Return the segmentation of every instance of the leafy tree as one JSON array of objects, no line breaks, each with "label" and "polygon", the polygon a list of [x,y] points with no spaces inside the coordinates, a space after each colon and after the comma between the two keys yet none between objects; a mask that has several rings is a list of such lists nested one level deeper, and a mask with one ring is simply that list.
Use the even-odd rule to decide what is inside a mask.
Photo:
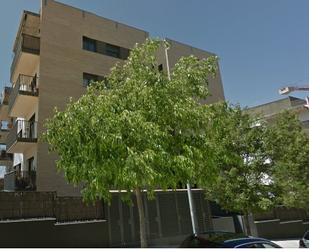
[{"label": "leafy tree", "polygon": [[87,89],[87,93],[75,102],[71,101],[64,111],[55,111],[54,117],[47,121],[44,138],[50,145],[50,150],[58,153],[59,157],[57,164],[58,169],[63,170],[68,181],[74,184],[82,183],[84,199],[91,201],[100,198],[109,201],[111,196],[110,189],[127,190],[127,196],[134,192],[137,199],[137,206],[139,211],[141,247],[147,247],[145,228],[145,221],[141,195],[145,189],[151,196],[156,188],[166,189],[171,188],[175,189],[179,183],[196,182],[203,178],[204,187],[212,184],[217,174],[214,149],[207,139],[207,134],[204,129],[211,118],[209,107],[199,104],[199,99],[204,99],[208,96],[207,80],[215,74],[217,65],[216,58],[210,57],[205,60],[200,60],[193,56],[183,58],[175,65],[170,79],[163,73],[158,70],[158,64],[156,60],[156,51],[166,44],[158,40],[147,40],[145,44],[139,45],[132,50],[127,61],[114,67],[104,82],[93,84]]},{"label": "leafy tree", "polygon": [[[290,207],[300,207],[308,209],[309,203],[309,149],[308,136],[304,133],[303,128],[295,113],[285,112],[280,114],[270,122],[269,122],[258,116],[251,116],[237,107],[230,106],[225,103],[221,105],[213,105],[210,112],[214,115],[212,120],[209,124],[208,130],[210,131],[208,139],[213,142],[216,147],[216,155],[213,157],[218,159],[217,163],[220,173],[216,179],[216,183],[206,189],[207,196],[227,210],[239,212],[244,214],[246,229],[249,234],[251,233],[248,218],[248,214],[270,209],[278,204],[283,204]],[[203,186],[203,182],[199,182],[200,186]]]},{"label": "leafy tree", "polygon": [[273,123],[269,124],[267,139],[266,141],[268,149],[268,154],[274,167],[273,180],[277,186],[281,189],[280,201],[284,206],[303,208],[308,210],[309,204],[309,138],[304,131],[301,123],[298,118],[297,114],[289,111],[284,112],[279,114]]},{"label": "leafy tree", "polygon": [[[212,131],[209,135],[209,140],[213,141],[217,148],[216,152],[217,164],[220,169],[220,173],[217,178],[216,183],[205,189],[208,197],[216,202],[226,210],[239,212],[244,214],[246,229],[248,234],[251,234],[248,216],[250,213],[265,210],[273,206],[276,200],[276,189],[273,182],[268,179],[272,174],[272,170],[264,140],[267,133],[267,126],[263,123],[243,112],[239,106],[230,106],[226,104],[212,106],[214,117],[208,129]],[[204,182],[199,182],[202,187]]]}]

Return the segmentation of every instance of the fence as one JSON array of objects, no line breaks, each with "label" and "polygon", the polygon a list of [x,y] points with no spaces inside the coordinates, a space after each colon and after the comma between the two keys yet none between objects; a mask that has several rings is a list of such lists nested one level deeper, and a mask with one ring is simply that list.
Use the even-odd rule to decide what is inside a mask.
[{"label": "fence", "polygon": [[[94,205],[85,205],[80,197],[58,197],[55,192],[0,192],[0,235],[1,245],[7,247],[48,247],[52,246],[63,247],[124,247],[139,246],[139,219],[135,196],[132,195],[132,205],[128,205],[122,201],[119,193],[113,193],[110,206],[99,201]],[[147,237],[151,246],[177,246],[187,235],[192,233],[192,228],[188,200],[186,191],[171,191],[165,192],[161,191],[156,193],[154,200],[148,200],[144,193],[143,200],[145,211]],[[196,190],[192,194],[195,202],[199,231],[209,230],[213,229],[209,202],[205,199],[202,191]],[[21,222],[5,221],[12,219],[22,220]],[[55,219],[45,219],[51,216]],[[40,219],[27,219],[28,218],[42,218]],[[78,220],[83,222],[73,222]]]},{"label": "fence", "polygon": [[298,208],[290,208],[283,206],[278,206],[269,211],[254,214],[254,219],[255,221],[272,220],[277,219],[281,221],[298,220],[302,220],[306,221],[309,220],[309,214],[306,210]]},{"label": "fence", "polygon": [[81,220],[104,219],[104,207],[102,202],[98,202],[93,205],[91,204],[87,205],[83,203],[81,197],[58,197],[55,192],[0,192],[0,220],[24,219],[29,218],[38,218],[55,217],[59,222]]}]

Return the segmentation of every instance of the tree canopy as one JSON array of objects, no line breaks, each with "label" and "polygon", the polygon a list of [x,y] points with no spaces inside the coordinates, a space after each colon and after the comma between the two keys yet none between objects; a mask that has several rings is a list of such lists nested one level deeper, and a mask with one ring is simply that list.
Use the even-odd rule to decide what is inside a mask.
[{"label": "tree canopy", "polygon": [[[238,106],[231,106],[225,103],[220,105],[216,104],[212,106],[214,118],[210,124],[209,140],[214,141],[218,155],[217,167],[219,168],[219,173],[216,178],[216,182],[209,187],[205,189],[208,197],[216,202],[226,210],[239,212],[244,214],[247,231],[250,234],[250,228],[248,224],[248,214],[265,211],[279,204],[291,207],[303,208],[308,209],[309,181],[309,148],[308,137],[304,132],[303,128],[297,114],[287,111],[279,114],[269,122],[264,117],[251,115],[244,111]],[[203,181],[199,183],[203,187]]]},{"label": "tree canopy", "polygon": [[110,189],[126,190],[129,195],[133,189],[136,194],[139,198],[141,188],[151,195],[155,189],[177,188],[180,184],[185,184],[189,181],[194,183],[203,178],[204,185],[211,184],[216,176],[217,168],[214,157],[214,147],[208,142],[205,128],[210,119],[208,106],[199,104],[199,100],[207,98],[208,92],[208,80],[215,75],[217,68],[217,60],[214,56],[201,60],[193,56],[183,57],[174,65],[170,80],[165,73],[159,70],[156,56],[158,49],[165,49],[167,44],[162,41],[149,39],[143,44],[139,45],[132,50],[128,59],[124,63],[116,65],[107,76],[105,81],[91,84],[88,88],[86,94],[76,101],[71,101],[63,111],[55,110],[55,114],[47,123],[44,138],[50,145],[50,150],[58,153],[57,167],[64,172],[68,181],[75,184],[82,183],[83,189],[83,196],[88,200],[93,200],[99,198],[110,201]]},{"label": "tree canopy", "polygon": [[206,188],[207,194],[210,198],[218,203],[227,210],[240,212],[247,214],[257,211],[265,210],[274,204],[275,196],[275,188],[274,183],[268,179],[272,174],[272,168],[269,162],[266,145],[264,141],[267,133],[267,127],[265,123],[259,122],[254,118],[243,112],[239,106],[231,106],[224,104],[222,105],[213,105],[212,107],[216,116],[213,120],[210,137],[217,145],[218,160],[217,164],[220,170],[215,183],[208,188]]},{"label": "tree canopy", "polygon": [[272,176],[274,182],[281,191],[279,202],[285,206],[303,208],[308,210],[309,204],[309,136],[304,132],[304,128],[299,120],[298,116],[295,112],[285,111],[280,114],[275,120],[275,122],[269,124],[267,140],[265,142],[267,145],[267,151],[273,168],[274,168]]},{"label": "tree canopy", "polygon": [[58,168],[64,170],[66,176],[69,181],[76,184],[82,182],[84,187],[83,193],[86,198],[94,199],[98,197],[108,199],[110,195],[109,190],[116,189],[131,190],[139,186],[152,192],[155,188],[175,188],[179,182],[185,183],[190,179],[195,181],[197,175],[201,174],[210,181],[215,171],[216,166],[212,163],[210,148],[203,130],[208,120],[208,106],[200,105],[197,100],[206,98],[208,93],[207,81],[216,71],[216,58],[210,57],[204,61],[192,56],[182,58],[174,67],[170,82],[165,74],[160,72],[156,61],[155,52],[162,46],[162,42],[155,40],[149,40],[144,44],[139,46],[134,49],[125,63],[116,65],[103,83],[92,84],[84,95],[76,102],[71,101],[63,112],[56,110],[54,117],[47,122],[47,131],[44,138],[51,144],[50,148],[58,153],[59,157],[57,164]]},{"label": "tree canopy", "polygon": [[[295,116],[284,115],[273,124],[267,124],[249,116],[239,108],[225,103],[218,103],[210,105],[201,105],[199,100],[205,100],[208,95],[208,80],[215,75],[217,68],[217,57],[211,57],[201,60],[193,56],[182,57],[174,67],[170,78],[158,69],[157,50],[166,48],[167,44],[162,41],[149,39],[143,44],[137,46],[132,50],[128,59],[122,63],[117,64],[103,82],[94,82],[87,88],[87,92],[77,101],[70,101],[65,109],[60,111],[56,109],[53,117],[47,121],[44,138],[50,145],[50,150],[58,153],[57,168],[63,170],[68,181],[74,184],[83,184],[82,194],[86,200],[94,200],[98,198],[110,201],[110,189],[127,190],[126,194],[130,196],[133,190],[140,201],[141,189],[152,195],[155,189],[174,189],[181,184],[185,185],[188,181],[204,188],[208,197],[214,200],[226,209],[246,213],[268,209],[279,200],[288,205],[308,206],[308,162],[309,150],[308,139],[303,133]],[[146,246],[143,224],[143,205],[138,201],[140,219],[142,246]]]}]

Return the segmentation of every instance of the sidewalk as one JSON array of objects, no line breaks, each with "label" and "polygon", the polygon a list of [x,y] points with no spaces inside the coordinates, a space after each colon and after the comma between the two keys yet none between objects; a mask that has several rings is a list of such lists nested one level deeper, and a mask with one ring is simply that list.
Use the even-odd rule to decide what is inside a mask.
[{"label": "sidewalk", "polygon": [[285,248],[299,248],[299,240],[295,239],[291,239],[289,240],[273,240],[273,242]]}]

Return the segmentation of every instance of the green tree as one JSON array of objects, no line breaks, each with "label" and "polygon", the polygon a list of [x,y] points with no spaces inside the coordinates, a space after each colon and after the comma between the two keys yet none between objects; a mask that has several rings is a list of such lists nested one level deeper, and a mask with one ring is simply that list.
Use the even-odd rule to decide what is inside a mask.
[{"label": "green tree", "polygon": [[274,168],[272,179],[281,191],[280,199],[280,203],[288,207],[294,207],[303,208],[308,210],[309,204],[309,137],[305,133],[302,125],[298,118],[298,114],[288,111],[280,113],[273,123],[269,124],[267,139],[265,142],[267,143],[269,157]]},{"label": "green tree", "polygon": [[[253,212],[257,212],[268,209],[275,204],[276,198],[276,189],[272,181],[269,179],[272,174],[273,168],[269,161],[269,156],[264,142],[267,132],[267,125],[243,112],[239,106],[232,106],[225,104],[211,106],[214,116],[207,129],[213,131],[209,133],[209,139],[217,148],[216,152],[217,164],[220,169],[220,173],[216,179],[216,183],[206,188],[206,195],[226,210],[239,212],[244,215],[247,233],[251,234],[249,223],[248,215]],[[203,186],[203,182],[200,182],[200,186]]]},{"label": "green tree", "polygon": [[158,65],[155,52],[168,44],[158,40],[147,40],[144,44],[137,46],[131,52],[127,61],[114,67],[104,82],[93,84],[87,89],[87,93],[75,102],[71,101],[63,112],[56,110],[54,116],[46,124],[45,140],[50,144],[50,150],[56,152],[59,156],[57,163],[58,169],[63,170],[68,181],[74,184],[82,184],[83,188],[82,192],[85,199],[90,201],[99,198],[109,201],[111,196],[110,189],[127,190],[127,196],[134,192],[137,199],[137,205],[139,212],[141,246],[146,248],[147,244],[145,229],[145,221],[141,195],[145,189],[149,195],[153,195],[155,189],[176,188],[179,183],[198,182],[198,179],[203,178],[204,186],[210,186],[217,174],[213,148],[207,139],[207,134],[204,129],[209,121],[209,107],[199,104],[199,100],[208,97],[208,79],[215,74],[217,66],[216,57],[210,57],[205,60],[200,60],[193,56],[181,58],[174,68],[170,79],[163,73],[158,70]]},{"label": "green tree", "polygon": [[[249,234],[251,233],[248,218],[248,214],[267,210],[278,204],[283,204],[290,207],[298,207],[308,209],[309,203],[309,148],[308,137],[304,132],[302,125],[295,113],[287,112],[283,112],[269,122],[260,117],[249,115],[248,112],[242,111],[240,107],[233,107],[225,103],[221,105],[213,105],[210,112],[213,116],[212,122],[208,122],[209,138],[209,143],[213,143],[216,148],[216,153],[214,158],[217,158],[217,165],[220,170],[216,183],[205,189],[208,197],[227,210],[239,212],[244,214],[246,229]],[[203,187],[203,181],[198,184]]]}]

